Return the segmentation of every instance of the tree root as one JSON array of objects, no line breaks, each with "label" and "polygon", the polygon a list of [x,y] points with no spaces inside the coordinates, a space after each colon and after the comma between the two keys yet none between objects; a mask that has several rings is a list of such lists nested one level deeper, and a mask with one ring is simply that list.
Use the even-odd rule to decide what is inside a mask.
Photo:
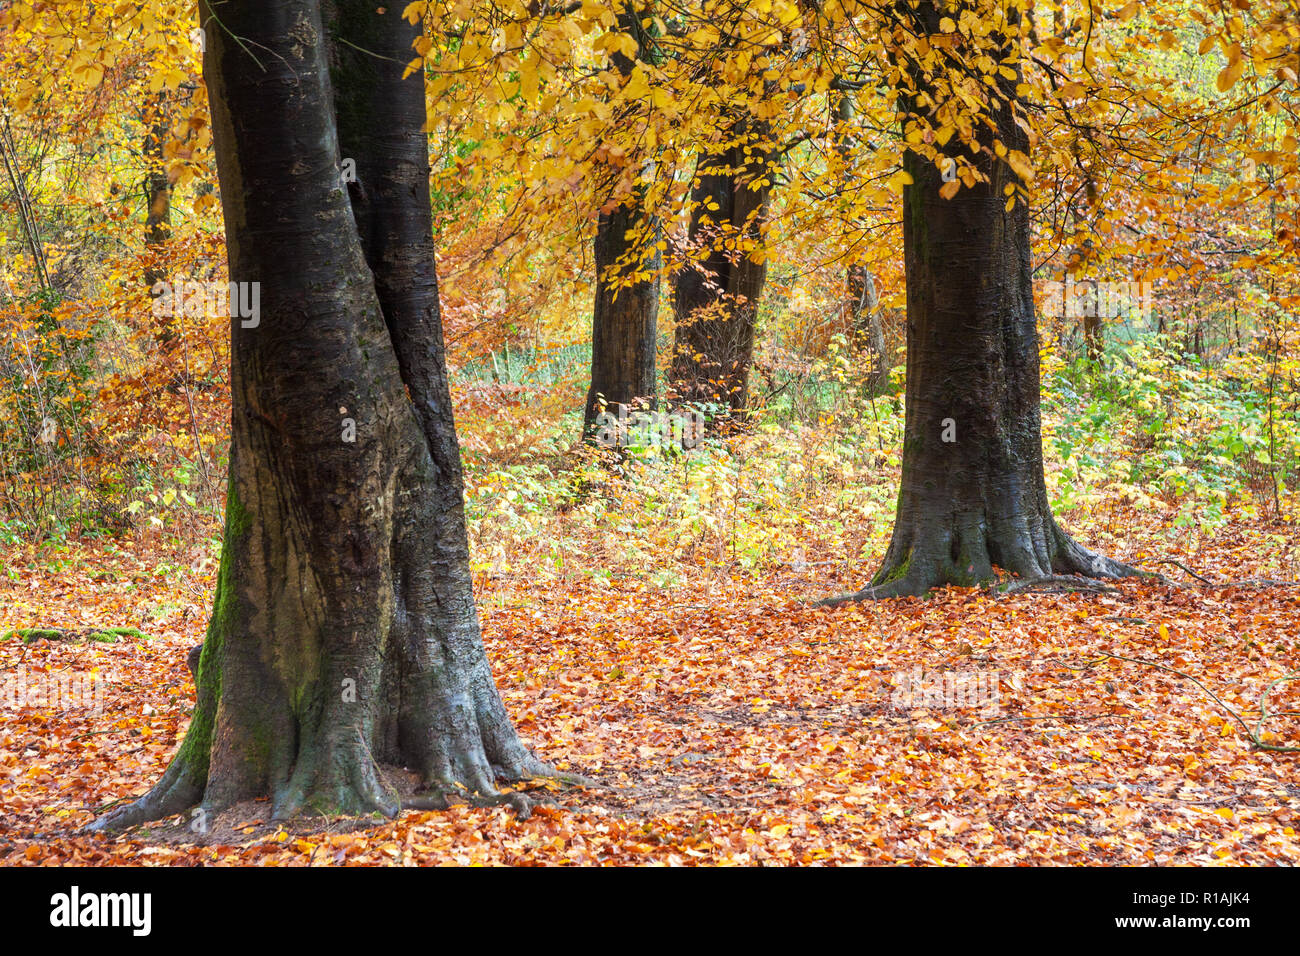
[{"label": "tree root", "polygon": [[[494,788],[474,791],[457,784],[426,781],[426,790],[403,798],[401,810],[445,810],[458,803],[476,807],[510,806],[520,820],[527,819],[538,804],[551,802],[546,796],[535,796],[516,790],[499,791]],[[530,755],[522,765],[512,770],[494,764],[491,769],[496,779],[516,783],[535,780],[560,783],[567,787],[601,787],[599,783],[579,774],[558,770]]]},{"label": "tree root", "polygon": [[389,818],[395,817],[402,807],[399,797],[382,782],[378,768],[372,759],[346,764],[342,777],[322,780],[317,780],[320,760],[300,760],[288,784],[273,796],[271,817],[272,821],[285,821],[297,816],[305,807],[346,816],[361,816],[376,814]]},{"label": "tree root", "polygon": [[1039,577],[1023,579],[1013,579],[993,585],[989,590],[996,595],[1003,595],[1026,591],[1039,591],[1047,593],[1067,593],[1077,591],[1085,591],[1097,593],[1118,593],[1118,589],[1089,578],[1073,575],[1044,575]]},{"label": "tree root", "polygon": [[[347,807],[344,816],[359,816],[377,813],[390,818],[405,810],[445,810],[457,804],[479,807],[510,806],[521,820],[528,818],[536,806],[552,801],[544,795],[535,796],[521,791],[489,789],[471,790],[459,784],[439,783],[424,791],[401,799],[382,785],[377,774],[365,774],[370,783],[360,788],[353,781],[350,786],[330,788],[332,807]],[[202,788],[184,782],[169,769],[157,786],[143,796],[100,817],[84,828],[83,832],[111,834],[196,809],[202,809],[213,815],[222,808],[204,806]],[[580,774],[556,770],[537,759],[519,773],[508,773],[499,767],[492,767],[499,779],[514,782],[533,780],[554,781],[566,787],[599,788],[603,785]],[[316,787],[309,793],[302,785],[291,783],[274,796],[271,820],[282,822],[321,802],[322,791]]]},{"label": "tree root", "polygon": [[401,809],[406,810],[443,811],[457,804],[465,804],[475,807],[485,807],[508,806],[514,810],[518,819],[525,820],[530,817],[534,807],[541,801],[524,793],[516,791],[499,791],[487,794],[456,790],[437,790],[419,794],[414,794],[402,801]]},{"label": "tree root", "polygon": [[[1169,559],[1159,559],[1149,562],[1158,565],[1169,565],[1177,567],[1189,575],[1208,585],[1214,584],[1210,579],[1206,578],[1177,560]],[[1175,584],[1175,582],[1170,581],[1169,584]]]},{"label": "tree root", "polygon": [[174,760],[155,787],[131,803],[116,808],[94,820],[84,828],[84,832],[113,834],[135,826],[159,820],[191,809],[197,806],[203,794],[203,788],[191,779],[183,762]]},{"label": "tree root", "polygon": [[[964,586],[987,584],[996,595],[1023,591],[1116,593],[1116,588],[1097,582],[1128,577],[1171,583],[1158,574],[1144,571],[1093,552],[1077,543],[1050,519],[1038,534],[1032,535],[1012,524],[1011,544],[997,548],[983,527],[928,528],[899,535],[898,527],[882,568],[876,574],[871,585],[859,591],[830,596],[815,602],[813,607],[834,607],[845,603],[923,595],[949,584]],[[1000,566],[1014,577],[997,580],[995,568]]]},{"label": "tree root", "polygon": [[878,586],[870,586],[859,591],[829,596],[812,603],[813,608],[831,608],[847,603],[921,595],[933,589],[934,585],[924,585],[906,575],[902,577]]}]

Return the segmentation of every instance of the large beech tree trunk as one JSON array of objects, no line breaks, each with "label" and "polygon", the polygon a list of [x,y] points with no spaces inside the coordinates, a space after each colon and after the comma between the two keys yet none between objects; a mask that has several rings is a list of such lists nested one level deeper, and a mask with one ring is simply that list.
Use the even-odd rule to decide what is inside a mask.
[{"label": "large beech tree trunk", "polygon": [[[416,32],[393,6],[384,15],[365,0],[337,0],[327,11],[337,36],[331,85],[328,32],[318,0],[263,0],[219,5],[221,28],[211,30],[206,60],[232,280],[261,283],[261,316],[255,328],[232,321],[232,443],[224,545],[213,613],[198,665],[198,699],[186,738],[160,782],[137,802],[98,822],[100,828],[130,824],[199,806],[214,812],[248,798],[270,795],[276,819],[306,808],[338,813],[397,812],[400,798],[381,778],[384,763],[415,769],[431,792],[407,805],[439,806],[461,788],[483,801],[501,799],[496,783],[549,772],[518,740],[494,685],[480,636],[469,575],[460,465],[446,381],[432,247],[422,74],[401,79]],[[341,182],[340,159],[356,159],[358,180],[351,204]]]},{"label": "large beech tree trunk", "polygon": [[[594,245],[596,287],[593,316],[591,380],[584,411],[584,436],[592,439],[603,404],[653,407],[656,391],[657,320],[660,294],[660,258],[657,249],[648,257],[643,250],[656,247],[660,234],[658,222],[644,206],[644,191],[638,187],[631,197],[613,209],[599,214]],[[648,39],[639,9],[631,6],[617,15],[619,31],[638,38],[638,55],[646,55]],[[636,62],[617,51],[612,57],[614,67],[624,76],[631,74]],[[632,283],[620,281],[620,271],[629,268],[646,276]]]},{"label": "large beech tree trunk", "polygon": [[695,258],[674,277],[675,338],[670,380],[678,401],[724,405],[737,412],[745,408],[753,357],[755,320],[767,272],[763,228],[768,215],[773,174],[769,132],[765,123],[744,120],[731,129],[732,143],[725,149],[701,158],[692,193],[693,210],[687,240]]},{"label": "large beech tree trunk", "polygon": [[[907,291],[906,415],[901,487],[891,542],[881,568],[864,591],[829,600],[917,595],[947,583],[968,586],[994,579],[994,566],[1027,579],[1067,575],[1115,577],[1139,572],[1078,546],[1057,524],[1050,510],[1045,486],[1041,445],[1038,340],[1032,296],[1029,215],[1023,196],[1007,211],[1005,186],[1022,184],[1008,164],[993,159],[991,135],[986,131],[980,141],[985,148],[976,160],[989,182],[961,188],[951,200],[941,197],[942,174],[933,161],[908,151],[903,163],[914,182],[904,188],[904,249]],[[1014,81],[999,79],[1001,106],[990,111],[1004,146],[1028,154],[1028,137],[1013,119]],[[939,11],[925,4],[917,12],[919,33],[939,34]],[[951,156],[971,156],[956,136],[948,145]],[[912,77],[917,89],[925,89],[925,76]]]}]

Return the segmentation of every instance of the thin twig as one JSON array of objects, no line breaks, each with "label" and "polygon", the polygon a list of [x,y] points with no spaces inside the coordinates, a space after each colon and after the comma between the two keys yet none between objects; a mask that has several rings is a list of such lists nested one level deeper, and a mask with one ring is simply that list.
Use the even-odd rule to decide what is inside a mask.
[{"label": "thin twig", "polygon": [[1261,697],[1261,717],[1255,729],[1251,728],[1239,714],[1230,707],[1201,681],[1187,673],[1159,663],[1143,659],[1126,657],[1103,652],[1101,659],[1114,659],[1147,666],[1168,672],[1192,681],[1209,696],[1242,727],[1248,737],[1256,748],[1274,752],[1300,752],[1300,746],[1286,746],[1269,744],[1261,740],[1258,732],[1264,721],[1268,716],[1266,708],[1267,694],[1274,685],[1283,681],[1296,679],[1299,675],[1292,673],[1274,681],[1266,687]]}]

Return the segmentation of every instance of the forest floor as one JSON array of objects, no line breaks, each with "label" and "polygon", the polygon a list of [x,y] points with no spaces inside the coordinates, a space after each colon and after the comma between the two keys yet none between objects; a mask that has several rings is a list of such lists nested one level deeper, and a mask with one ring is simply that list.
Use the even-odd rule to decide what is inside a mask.
[{"label": "forest floor", "polygon": [[[80,545],[57,555],[11,550],[0,564],[0,628],[63,628],[65,640],[0,640],[0,761],[0,864],[272,865],[509,863],[1300,864],[1300,753],[1260,748],[1300,745],[1300,680],[1273,685],[1256,743],[1262,693],[1300,660],[1300,587],[1226,584],[1270,573],[1266,555],[1285,527],[1234,522],[1182,555],[1136,529],[1124,559],[1174,558],[1214,584],[1206,584],[1171,564],[1159,567],[1186,587],[1123,581],[1113,593],[942,591],[932,597],[813,610],[808,600],[860,586],[865,578],[827,569],[813,552],[804,567],[730,579],[700,568],[666,590],[645,581],[575,574],[566,582],[480,574],[477,587],[487,649],[504,698],[522,734],[544,759],[593,779],[597,788],[557,790],[526,820],[503,808],[408,812],[393,820],[305,820],[284,828],[268,822],[265,802],[236,807],[204,835],[188,831],[185,819],[112,837],[78,834],[99,811],[142,792],[161,774],[186,727],[195,694],[185,655],[203,636],[216,569],[182,548]],[[98,707],[42,706],[11,692],[15,681],[50,687],[50,675],[93,673],[103,681]],[[140,628],[112,643],[83,639],[90,630],[110,625]]]}]

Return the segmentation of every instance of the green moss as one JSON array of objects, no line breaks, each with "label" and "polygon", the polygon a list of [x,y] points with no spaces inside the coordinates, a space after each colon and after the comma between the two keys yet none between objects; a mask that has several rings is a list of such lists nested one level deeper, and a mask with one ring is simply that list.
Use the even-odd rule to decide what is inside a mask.
[{"label": "green moss", "polygon": [[952,576],[954,584],[964,587],[971,587],[981,583],[972,572],[966,570],[972,567],[972,563],[969,545],[963,542],[953,567]]},{"label": "green moss", "polygon": [[66,634],[62,630],[54,629],[30,628],[20,628],[5,632],[3,639],[17,637],[30,644],[38,640],[62,640],[66,638]]},{"label": "green moss", "polygon": [[237,545],[251,527],[251,518],[243,508],[237,496],[234,474],[229,477],[225,515],[226,523],[212,613],[201,651],[196,679],[197,699],[188,731],[174,759],[183,762],[195,779],[205,780],[208,772],[217,711],[222,691],[222,675],[218,663],[225,636],[233,625],[236,603],[233,581]]},{"label": "green moss", "polygon": [[94,628],[87,631],[69,631],[51,628],[24,628],[8,630],[0,634],[0,641],[17,637],[29,644],[39,640],[61,641],[75,639],[82,639],[105,643],[115,643],[120,639],[126,637],[147,641],[148,635],[133,627],[108,627],[106,628]]},{"label": "green moss", "polygon": [[149,640],[148,635],[133,627],[112,627],[108,628],[97,628],[87,636],[90,640],[107,643],[116,643],[120,638],[128,637],[140,640]]},{"label": "green moss", "polygon": [[268,728],[259,722],[249,728],[250,739],[246,744],[247,749],[251,751],[256,763],[263,767],[269,767],[273,744],[272,734]]},{"label": "green moss", "polygon": [[870,587],[879,587],[893,582],[904,577],[908,573],[913,554],[910,548],[903,560],[891,569],[882,568],[871,582]]}]

